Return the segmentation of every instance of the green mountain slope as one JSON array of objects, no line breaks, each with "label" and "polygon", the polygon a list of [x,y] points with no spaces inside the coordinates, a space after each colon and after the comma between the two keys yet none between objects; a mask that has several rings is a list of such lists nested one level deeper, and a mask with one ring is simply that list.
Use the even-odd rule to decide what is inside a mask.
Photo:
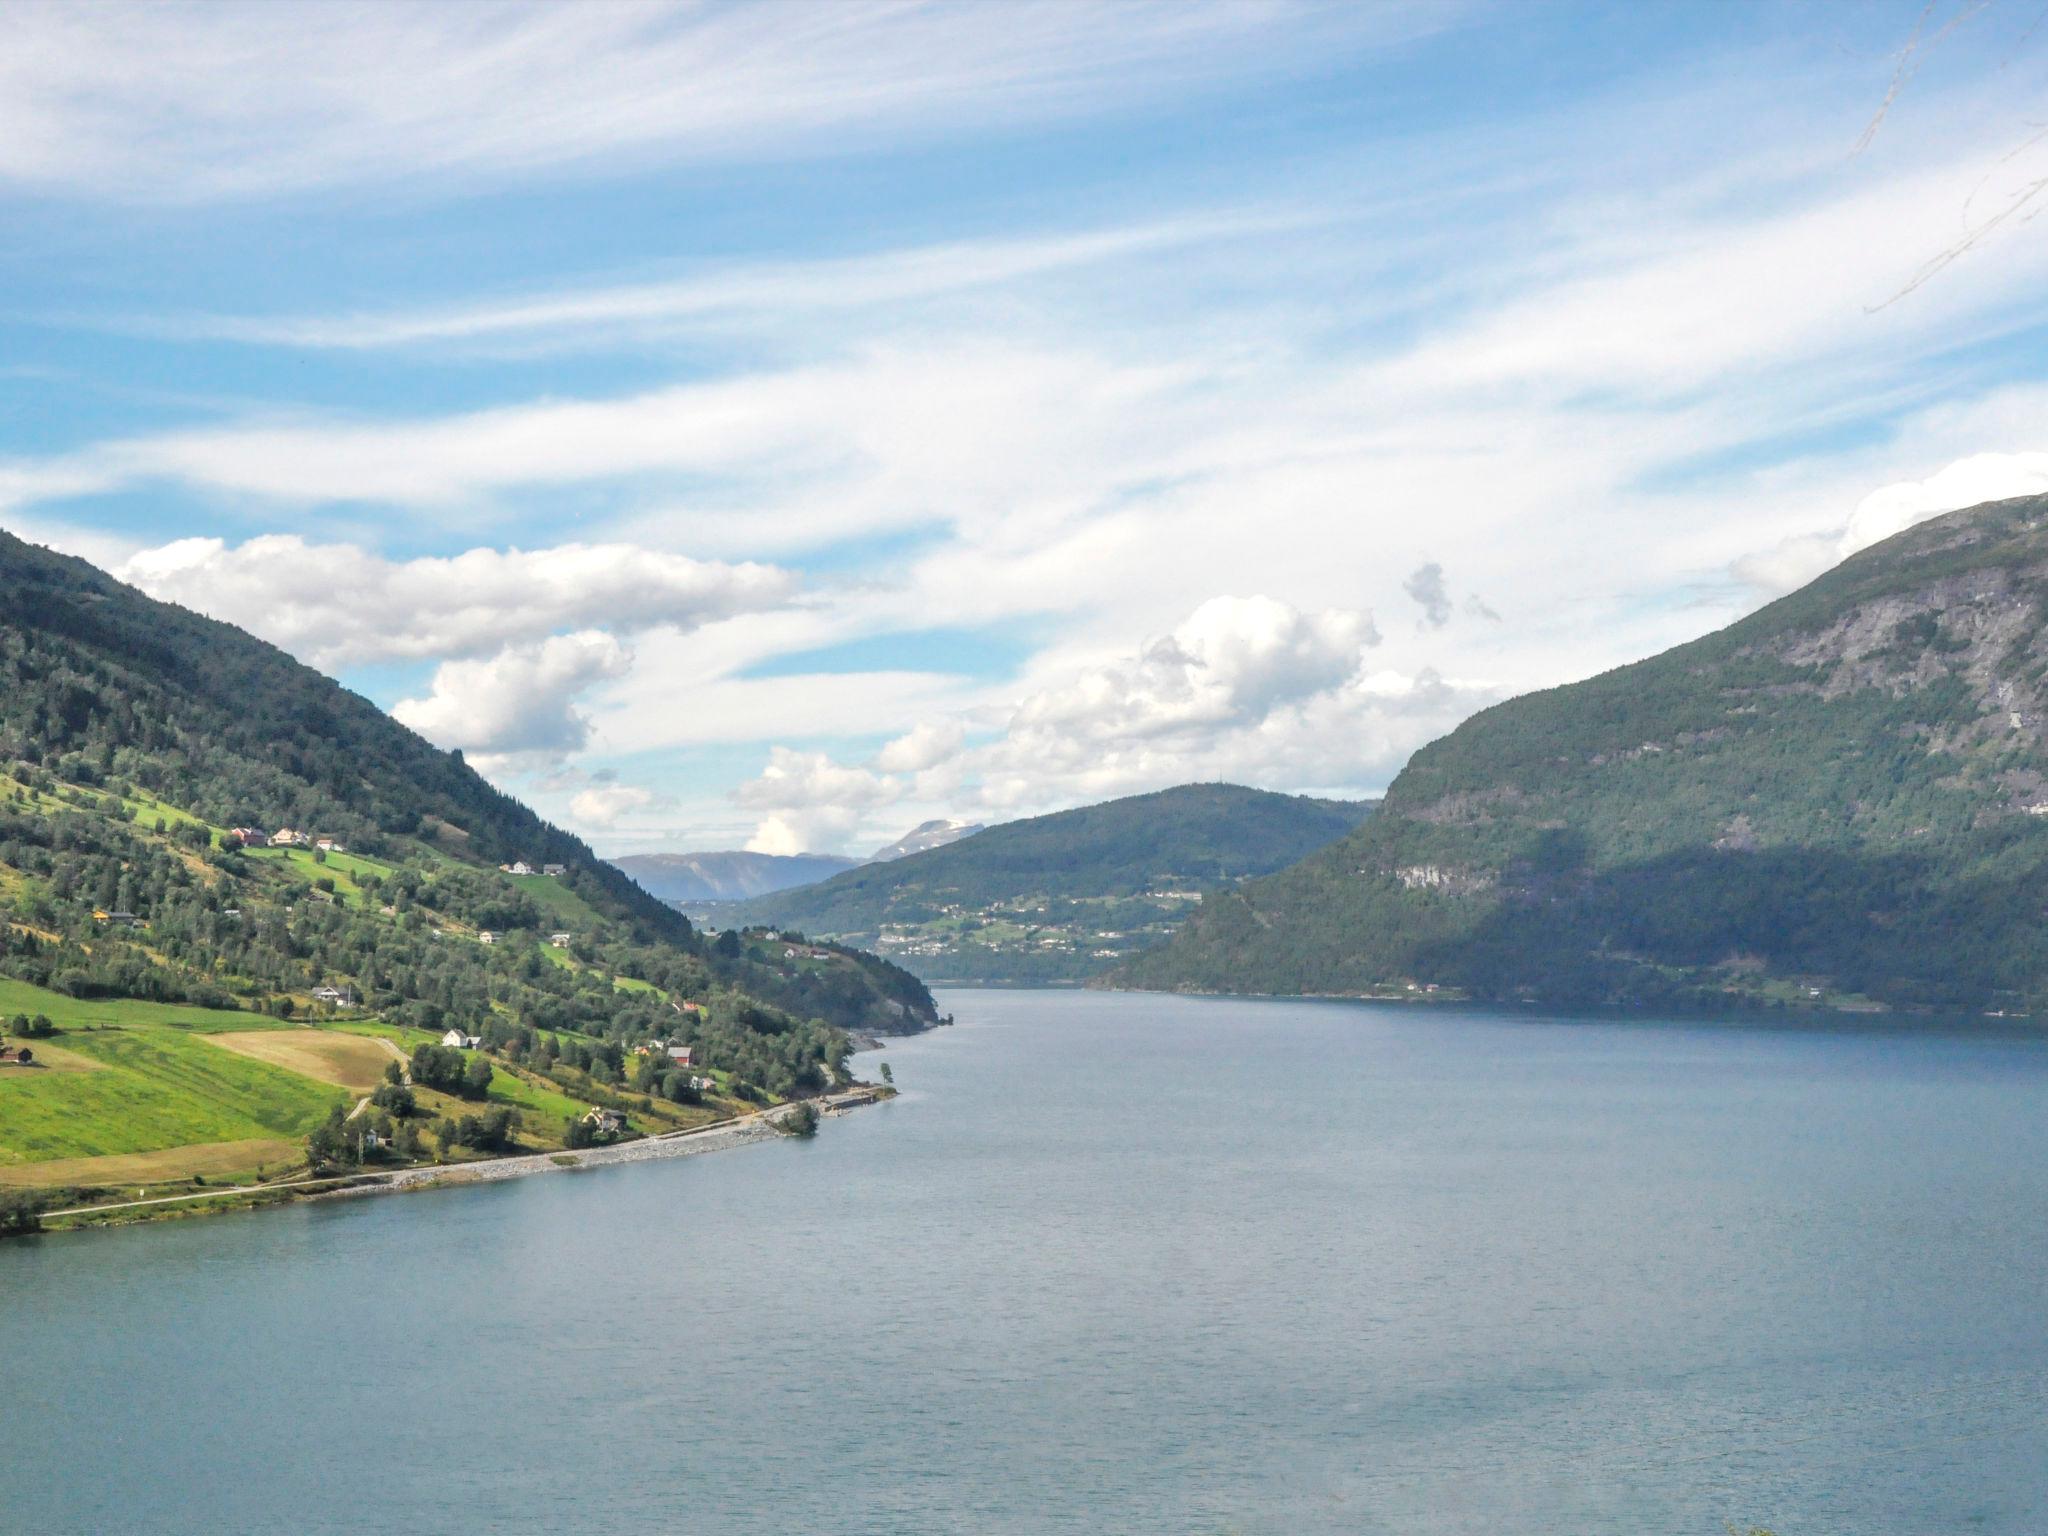
[{"label": "green mountain slope", "polygon": [[1132,961],[1112,982],[1136,987],[1369,994],[1440,986],[1487,998],[1633,1004],[1749,1000],[2039,1010],[2048,1004],[2048,497],[1951,513],[1859,554],[1808,587],[1717,633],[1633,666],[1493,707],[1416,754],[1369,823],[1293,868],[1208,901],[1170,945]]},{"label": "green mountain slope", "polygon": [[738,921],[800,930],[877,948],[929,980],[1027,982],[1073,981],[1100,973],[1125,955],[1165,938],[1209,887],[1278,869],[1351,830],[1370,806],[1289,796],[1224,784],[1186,786],[995,826],[939,848],[853,869],[825,881],[730,908]]},{"label": "green mountain slope", "polygon": [[[0,972],[77,997],[121,996],[303,1014],[317,986],[342,987],[395,1023],[463,1031],[531,1051],[541,1032],[571,1032],[606,1049],[655,1032],[702,1032],[709,1054],[754,1077],[793,1086],[844,1045],[837,1029],[917,1026],[936,1013],[916,978],[871,956],[831,951],[798,966],[711,941],[584,846],[357,696],[240,630],[148,598],[87,565],[0,534]],[[298,829],[340,842],[347,852],[242,847],[229,830]],[[560,873],[520,875],[499,868],[520,862]]]}]

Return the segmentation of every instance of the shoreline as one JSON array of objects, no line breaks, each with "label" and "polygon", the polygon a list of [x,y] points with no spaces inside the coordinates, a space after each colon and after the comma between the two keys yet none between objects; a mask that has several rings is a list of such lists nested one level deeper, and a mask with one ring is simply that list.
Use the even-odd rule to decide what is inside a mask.
[{"label": "shoreline", "polygon": [[[45,1213],[45,1220],[63,1223],[44,1227],[42,1235],[292,1204],[494,1183],[541,1174],[700,1155],[783,1137],[782,1123],[803,1104],[812,1104],[823,1118],[893,1099],[894,1090],[879,1085],[858,1085],[812,1099],[794,1101],[707,1126],[598,1147],[517,1154],[457,1164],[439,1164],[346,1175],[341,1178],[206,1192]],[[94,1220],[102,1215],[118,1219]]]}]

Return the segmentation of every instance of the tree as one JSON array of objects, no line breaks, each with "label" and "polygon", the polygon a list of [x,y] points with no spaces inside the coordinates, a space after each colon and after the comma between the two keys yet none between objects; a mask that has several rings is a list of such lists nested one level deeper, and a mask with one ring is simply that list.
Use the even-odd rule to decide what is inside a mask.
[{"label": "tree", "polygon": [[819,1124],[819,1115],[814,1105],[807,1101],[801,1101],[779,1124],[785,1134],[802,1139],[808,1139],[816,1135]]},{"label": "tree", "polygon": [[893,1074],[889,1063],[885,1061],[879,1065],[879,1075],[884,1084],[893,1086]]},{"label": "tree", "polygon": [[307,1137],[306,1148],[309,1171],[316,1175],[331,1171],[361,1159],[357,1145],[347,1132],[346,1110],[338,1103],[332,1107],[326,1120]]},{"label": "tree", "polygon": [[485,1099],[494,1076],[493,1066],[487,1057],[478,1054],[470,1058],[463,1072],[459,1091],[462,1098],[479,1101]]},{"label": "tree", "polygon": [[27,1191],[19,1190],[0,1190],[0,1237],[33,1234],[42,1230],[39,1197]]}]

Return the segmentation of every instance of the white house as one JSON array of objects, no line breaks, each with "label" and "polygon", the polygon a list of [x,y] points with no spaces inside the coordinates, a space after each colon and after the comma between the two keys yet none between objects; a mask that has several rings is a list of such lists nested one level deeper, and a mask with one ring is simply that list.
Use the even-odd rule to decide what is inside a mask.
[{"label": "white house", "polygon": [[346,851],[345,846],[337,840],[330,837],[318,838],[314,843],[314,847],[320,851],[340,853]]},{"label": "white house", "polygon": [[500,866],[502,871],[515,876],[530,876],[538,873],[535,869],[523,861],[516,861],[510,864]]},{"label": "white house", "polygon": [[494,945],[497,937],[493,931],[485,930],[479,932],[477,937],[480,943],[486,945]]},{"label": "white house", "polygon": [[570,932],[563,931],[550,934],[550,943],[553,948],[567,948],[571,944],[573,936]]},{"label": "white house", "polygon": [[584,1122],[593,1126],[599,1132],[605,1134],[614,1134],[624,1129],[626,1121],[623,1113],[616,1109],[601,1107],[593,1107],[583,1118]]},{"label": "white house", "polygon": [[302,847],[308,845],[310,839],[307,834],[288,828],[284,828],[271,835],[268,843],[274,847]]},{"label": "white house", "polygon": [[467,1035],[460,1030],[451,1028],[441,1038],[441,1044],[446,1047],[461,1049],[475,1049],[481,1046],[480,1036]]},{"label": "white house", "polygon": [[352,989],[344,987],[322,986],[313,989],[311,995],[313,999],[338,1006],[353,1005],[356,1000]]}]

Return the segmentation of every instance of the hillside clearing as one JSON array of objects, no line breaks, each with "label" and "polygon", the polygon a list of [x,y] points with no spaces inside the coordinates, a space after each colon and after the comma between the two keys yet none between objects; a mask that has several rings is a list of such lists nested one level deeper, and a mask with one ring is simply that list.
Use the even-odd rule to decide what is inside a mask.
[{"label": "hillside clearing", "polygon": [[311,1029],[225,1032],[205,1036],[210,1043],[259,1061],[359,1092],[368,1092],[384,1080],[385,1069],[397,1058],[376,1040],[357,1035]]}]

